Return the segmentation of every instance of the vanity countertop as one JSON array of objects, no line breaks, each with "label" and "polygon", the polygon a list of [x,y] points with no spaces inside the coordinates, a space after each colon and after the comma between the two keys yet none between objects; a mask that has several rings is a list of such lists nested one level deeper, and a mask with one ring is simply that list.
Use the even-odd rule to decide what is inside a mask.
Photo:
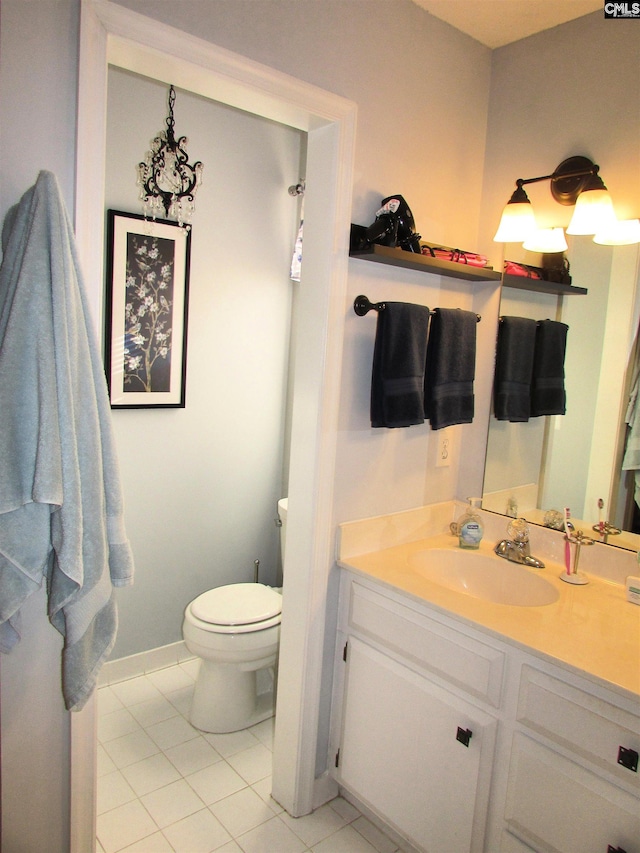
[{"label": "vanity countertop", "polygon": [[[627,602],[625,586],[590,575],[588,585],[571,585],[559,579],[564,567],[557,563],[547,561],[544,569],[528,569],[549,581],[559,592],[558,601],[542,606],[512,606],[493,603],[447,589],[425,578],[410,568],[409,557],[429,547],[452,547],[452,536],[441,535],[338,560],[338,565],[376,581],[391,589],[401,592],[443,614],[572,670],[595,681],[636,698],[640,697],[640,606]],[[492,546],[483,540],[480,553],[492,555]]]}]

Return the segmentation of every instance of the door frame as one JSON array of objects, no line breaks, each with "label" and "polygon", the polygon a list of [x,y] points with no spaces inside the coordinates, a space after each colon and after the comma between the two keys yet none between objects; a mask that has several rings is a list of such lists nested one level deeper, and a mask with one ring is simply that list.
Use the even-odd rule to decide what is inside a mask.
[{"label": "door frame", "polygon": [[[294,380],[287,540],[273,774],[273,796],[292,816],[301,816],[337,794],[336,784],[327,772],[316,778],[317,748],[329,573],[334,563],[333,487],[348,266],[348,247],[357,106],[352,102],[105,0],[81,0],[75,217],[77,246],[97,331],[101,337],[104,288],[104,263],[107,72],[111,64],[307,132],[308,138],[305,204],[304,271],[299,293]],[[93,698],[80,713],[71,714],[71,852],[84,853],[95,846],[96,702]]]}]

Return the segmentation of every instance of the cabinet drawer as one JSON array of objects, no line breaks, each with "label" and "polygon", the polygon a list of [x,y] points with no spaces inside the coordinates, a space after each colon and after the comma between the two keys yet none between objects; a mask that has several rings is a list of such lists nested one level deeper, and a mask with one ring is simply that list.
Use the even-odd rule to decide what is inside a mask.
[{"label": "cabinet drawer", "polygon": [[608,846],[620,848],[628,853],[640,853],[640,805],[637,798],[527,737],[517,733],[514,737],[505,816],[509,832],[537,850],[554,851],[561,853],[606,853]]},{"label": "cabinet drawer", "polygon": [[496,707],[500,706],[504,664],[504,656],[502,652],[437,623],[427,617],[354,582],[351,586],[348,618],[350,628],[383,644],[388,649],[400,654],[406,659],[460,687],[469,693]]},{"label": "cabinet drawer", "polygon": [[566,684],[531,667],[525,665],[522,670],[517,719],[526,726],[604,769],[640,793],[640,772],[628,768],[618,762],[621,749],[640,753],[640,718],[606,701]]}]

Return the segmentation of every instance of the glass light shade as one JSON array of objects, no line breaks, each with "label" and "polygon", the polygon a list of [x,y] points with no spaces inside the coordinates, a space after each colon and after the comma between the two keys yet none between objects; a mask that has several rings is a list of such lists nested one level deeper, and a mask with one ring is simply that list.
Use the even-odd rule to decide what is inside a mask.
[{"label": "glass light shade", "polygon": [[524,241],[523,246],[526,250],[542,253],[551,253],[564,252],[569,248],[565,238],[563,229],[560,227],[553,228],[545,228],[536,230],[533,234]]},{"label": "glass light shade", "polygon": [[594,242],[603,245],[628,245],[640,243],[640,219],[621,220],[617,221],[613,224],[599,230],[594,237]]},{"label": "glass light shade", "polygon": [[567,233],[573,235],[593,235],[600,230],[614,224],[616,219],[611,197],[606,189],[584,190],[578,197],[575,208]]},{"label": "glass light shade", "polygon": [[493,239],[494,241],[507,243],[516,242],[523,242],[530,234],[536,230],[536,224],[535,217],[532,206],[528,201],[523,203],[508,203],[504,208],[499,227]]}]

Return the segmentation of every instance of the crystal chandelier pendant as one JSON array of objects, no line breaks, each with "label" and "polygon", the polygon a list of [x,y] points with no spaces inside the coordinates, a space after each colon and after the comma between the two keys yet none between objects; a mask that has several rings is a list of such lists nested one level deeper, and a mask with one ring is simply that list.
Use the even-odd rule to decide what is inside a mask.
[{"label": "crystal chandelier pendant", "polygon": [[188,140],[184,135],[176,140],[174,133],[175,125],[173,111],[176,95],[171,84],[168,98],[169,114],[166,120],[167,127],[153,139],[144,161],[139,163],[137,184],[140,188],[140,198],[145,218],[155,219],[162,216],[176,220],[181,227],[189,227],[195,208],[195,195],[202,182],[203,163],[198,161],[192,165],[188,162],[187,150]]}]

